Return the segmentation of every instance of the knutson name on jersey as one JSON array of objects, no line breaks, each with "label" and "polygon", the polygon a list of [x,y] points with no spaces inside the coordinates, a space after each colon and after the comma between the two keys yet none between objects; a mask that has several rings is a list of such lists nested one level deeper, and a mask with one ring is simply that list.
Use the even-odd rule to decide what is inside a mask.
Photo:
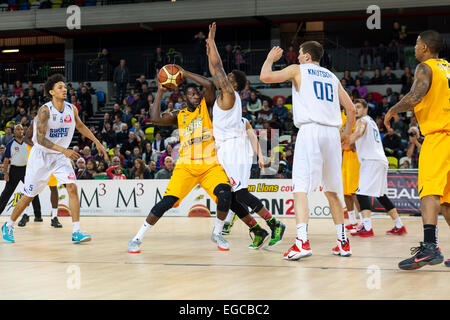
[{"label": "knutson name on jersey", "polygon": [[49,136],[51,138],[56,138],[67,137],[69,132],[70,128],[60,128],[56,129],[50,129]]},{"label": "knutson name on jersey", "polygon": [[317,76],[325,78],[330,78],[332,77],[330,73],[325,71],[312,69],[308,69],[308,74],[311,75]]}]

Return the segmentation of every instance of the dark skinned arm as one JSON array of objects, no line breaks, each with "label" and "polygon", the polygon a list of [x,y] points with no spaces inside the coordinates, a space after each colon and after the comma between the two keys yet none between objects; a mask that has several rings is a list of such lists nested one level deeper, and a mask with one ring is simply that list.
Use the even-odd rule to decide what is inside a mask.
[{"label": "dark skinned arm", "polygon": [[161,105],[162,97],[165,91],[168,91],[158,82],[158,90],[154,102],[150,106],[150,115],[152,123],[161,126],[168,126],[177,124],[177,119],[178,111],[174,111],[169,113],[165,113],[161,115]]},{"label": "dark skinned arm", "polygon": [[215,90],[214,83],[207,78],[203,76],[184,70],[179,67],[181,69],[182,73],[182,77],[185,79],[189,79],[195,82],[201,86],[203,87],[205,100],[208,107],[212,107],[215,101]]},{"label": "dark skinned arm", "polygon": [[410,91],[396,104],[386,113],[384,123],[387,129],[391,128],[390,121],[394,114],[402,113],[411,110],[413,110],[416,105],[419,104],[427,93],[431,85],[432,79],[432,70],[428,65],[421,63],[416,68],[415,72],[414,81]]},{"label": "dark skinned arm", "polygon": [[28,129],[27,130],[26,134],[24,136],[24,142],[30,146],[32,147],[35,144],[32,142],[33,130],[33,126],[34,121],[31,121],[31,123]]}]

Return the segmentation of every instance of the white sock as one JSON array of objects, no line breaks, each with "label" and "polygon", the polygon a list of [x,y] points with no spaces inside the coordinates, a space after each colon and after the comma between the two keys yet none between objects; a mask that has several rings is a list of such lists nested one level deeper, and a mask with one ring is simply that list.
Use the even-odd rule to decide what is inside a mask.
[{"label": "white sock", "polygon": [[220,219],[216,217],[215,226],[213,232],[215,234],[221,234],[223,230],[223,227],[225,222],[224,220],[220,220]]},{"label": "white sock", "polygon": [[235,213],[231,211],[229,211],[227,216],[225,220],[226,223],[231,224],[232,221],[235,215]]},{"label": "white sock", "polygon": [[335,225],[338,238],[338,240],[343,241],[341,242],[345,242],[347,241],[347,237],[346,236],[344,224],[337,224]]},{"label": "white sock", "polygon": [[140,229],[133,239],[133,241],[137,240],[142,241],[143,238],[146,232],[150,229],[152,225],[148,224],[145,220],[144,222]]},{"label": "white sock", "polygon": [[9,219],[6,224],[8,228],[14,227],[15,221],[13,221],[10,219]]},{"label": "white sock", "polygon": [[302,241],[305,242],[308,240],[307,231],[307,226],[309,226],[305,223],[299,223],[301,224],[297,224],[297,238]]},{"label": "white sock", "polygon": [[56,208],[52,208],[51,213],[51,219],[55,218],[56,216],[57,218],[58,209]]},{"label": "white sock", "polygon": [[403,226],[403,224],[400,217],[399,217],[393,222],[395,223],[395,227],[398,227],[396,228],[401,229]]},{"label": "white sock", "polygon": [[356,224],[357,222],[356,218],[356,214],[355,211],[348,211],[348,215],[350,224]]},{"label": "white sock", "polygon": [[370,231],[372,229],[371,218],[364,218],[362,219],[364,227],[366,231]]},{"label": "white sock", "polygon": [[80,222],[75,222],[71,223],[73,224],[73,233],[74,233],[80,230]]}]

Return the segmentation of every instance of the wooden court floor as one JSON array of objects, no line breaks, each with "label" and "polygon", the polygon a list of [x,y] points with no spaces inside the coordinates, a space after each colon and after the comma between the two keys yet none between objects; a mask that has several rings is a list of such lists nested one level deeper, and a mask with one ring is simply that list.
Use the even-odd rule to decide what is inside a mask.
[{"label": "wooden court floor", "polygon": [[[219,251],[209,239],[215,218],[164,217],[145,236],[141,254],[127,254],[127,242],[137,231],[143,221],[144,217],[82,217],[81,228],[89,232],[93,238],[91,242],[79,245],[71,244],[71,220],[67,217],[61,218],[62,229],[51,229],[49,217],[44,217],[44,223],[34,223],[32,218],[25,228],[16,227],[14,244],[0,242],[0,300],[13,299],[204,299],[386,299],[450,299],[450,269],[443,264],[414,271],[403,271],[396,268],[399,261],[410,256],[410,248],[417,245],[423,236],[421,222],[418,218],[404,219],[409,234],[401,237],[388,236],[383,233],[392,226],[391,219],[373,219],[375,238],[351,238],[353,256],[349,258],[332,256],[330,250],[335,244],[335,229],[331,219],[311,219],[309,227],[313,255],[300,261],[284,261],[281,256],[292,244],[295,237],[295,218],[282,218],[287,225],[287,233],[282,244],[271,249],[252,251],[247,248],[250,241],[246,227],[238,220],[228,237],[232,249],[227,252]],[[445,257],[450,257],[450,229],[444,220],[439,220],[439,242]],[[0,217],[0,223],[4,223],[7,217]]]}]

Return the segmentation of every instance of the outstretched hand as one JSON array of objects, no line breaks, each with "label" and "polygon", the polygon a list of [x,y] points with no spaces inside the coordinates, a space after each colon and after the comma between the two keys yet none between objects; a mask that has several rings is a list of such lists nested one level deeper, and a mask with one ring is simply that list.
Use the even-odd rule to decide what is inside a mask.
[{"label": "outstretched hand", "polygon": [[387,130],[389,130],[391,128],[390,121],[393,116],[394,116],[392,112],[391,113],[391,109],[389,109],[385,116],[384,120],[384,124]]},{"label": "outstretched hand", "polygon": [[215,39],[216,27],[216,22],[213,22],[213,23],[209,25],[209,29],[208,40],[213,40]]},{"label": "outstretched hand", "polygon": [[274,46],[268,54],[267,59],[273,61],[271,62],[275,62],[277,61],[282,57],[283,51],[279,46]]}]

